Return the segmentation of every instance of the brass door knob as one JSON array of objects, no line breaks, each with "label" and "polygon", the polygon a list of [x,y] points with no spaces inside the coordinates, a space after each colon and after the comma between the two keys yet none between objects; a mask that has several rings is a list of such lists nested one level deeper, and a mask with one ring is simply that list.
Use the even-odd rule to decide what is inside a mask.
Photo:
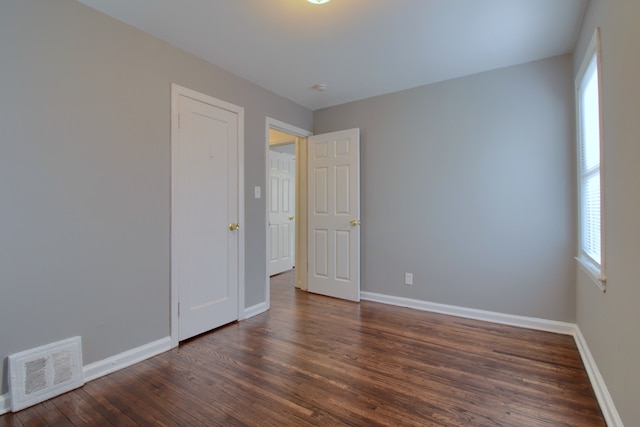
[{"label": "brass door knob", "polygon": [[234,231],[238,230],[240,227],[241,226],[237,223],[231,223],[229,226],[229,230]]},{"label": "brass door knob", "polygon": [[362,223],[358,220],[354,219],[350,221],[351,226],[355,227],[356,226],[360,225]]},{"label": "brass door knob", "polygon": [[295,216],[289,216],[289,220],[294,220],[295,218]]}]

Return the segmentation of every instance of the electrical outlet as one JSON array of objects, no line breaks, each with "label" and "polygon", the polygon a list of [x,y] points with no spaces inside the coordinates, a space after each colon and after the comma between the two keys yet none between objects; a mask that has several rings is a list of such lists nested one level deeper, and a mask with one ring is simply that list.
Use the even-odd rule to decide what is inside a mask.
[{"label": "electrical outlet", "polygon": [[404,281],[405,285],[409,285],[409,286],[413,285],[413,273],[411,273],[405,272],[405,274]]}]

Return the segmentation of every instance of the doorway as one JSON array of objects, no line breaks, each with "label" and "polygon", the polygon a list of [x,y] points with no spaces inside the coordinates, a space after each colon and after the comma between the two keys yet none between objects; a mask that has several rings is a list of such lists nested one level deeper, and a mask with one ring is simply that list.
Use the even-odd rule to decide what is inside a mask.
[{"label": "doorway", "polygon": [[268,159],[269,179],[267,183],[267,201],[269,212],[269,224],[268,243],[270,247],[269,268],[269,277],[294,269],[295,265],[295,170],[295,146],[296,136],[270,128],[269,135],[269,148]]},{"label": "doorway", "polygon": [[[294,190],[291,201],[293,214],[288,216],[294,216],[291,225],[291,230],[294,240],[293,249],[291,254],[295,265],[295,287],[306,290],[307,253],[306,226],[306,214],[307,208],[306,191],[302,191],[307,186],[306,175],[306,162],[300,161],[306,158],[306,138],[312,135],[310,131],[267,117],[266,121],[265,136],[266,182],[267,188],[271,181],[270,172],[271,168],[270,159],[271,148],[282,147],[278,150],[293,152],[295,177],[293,184]],[[272,252],[270,235],[273,231],[270,226],[270,200],[266,200],[266,273],[266,297],[267,305],[270,305],[270,275]],[[268,187],[265,192],[267,198],[271,197]],[[272,139],[274,143],[272,147]]]},{"label": "doorway", "polygon": [[[295,137],[295,248],[293,254],[296,266],[294,270],[296,288],[324,295],[356,301],[360,301],[360,195],[359,158],[360,132],[357,128],[313,136],[310,132],[267,117],[265,135],[266,183],[270,182],[270,169],[269,160],[271,131],[275,130]],[[270,204],[267,200],[265,217],[266,243],[266,296],[267,310],[270,306],[270,274],[271,247],[269,216]],[[313,277],[314,289],[309,286]]]}]

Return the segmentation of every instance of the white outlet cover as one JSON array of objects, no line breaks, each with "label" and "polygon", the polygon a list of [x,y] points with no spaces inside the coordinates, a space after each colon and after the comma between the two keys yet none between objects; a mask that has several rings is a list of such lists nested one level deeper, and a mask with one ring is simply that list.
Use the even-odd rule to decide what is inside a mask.
[{"label": "white outlet cover", "polygon": [[411,273],[405,273],[405,285],[413,285],[413,274]]}]

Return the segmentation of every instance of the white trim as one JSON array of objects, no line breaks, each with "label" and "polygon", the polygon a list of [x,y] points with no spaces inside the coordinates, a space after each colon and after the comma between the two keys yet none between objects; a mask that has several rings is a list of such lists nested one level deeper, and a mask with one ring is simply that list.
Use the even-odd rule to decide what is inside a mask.
[{"label": "white trim", "polygon": [[109,374],[170,350],[172,348],[171,337],[166,337],[156,341],[137,347],[93,363],[84,366],[83,370],[85,379],[85,382],[89,382],[105,375]]},{"label": "white trim", "polygon": [[[602,292],[606,292],[606,245],[605,232],[606,228],[605,215],[605,185],[604,181],[605,175],[604,140],[605,136],[604,125],[602,62],[600,35],[600,28],[596,27],[582,60],[574,81],[576,130],[576,152],[577,160],[576,176],[578,188],[577,197],[578,254],[575,258],[584,271]],[[580,127],[581,113],[580,108],[582,80],[592,61],[594,54],[596,60],[599,112],[599,165],[600,187],[600,265],[594,264],[582,250],[582,214],[581,210],[582,202],[581,198],[582,192],[581,187],[582,177],[580,164],[581,160],[581,142]]]},{"label": "white trim", "polygon": [[245,310],[245,239],[247,227],[245,221],[245,208],[244,191],[245,187],[244,172],[244,156],[245,134],[244,136],[245,123],[244,108],[240,107],[235,107],[238,115],[238,150],[237,154],[238,167],[237,171],[238,175],[238,223],[244,226],[238,230],[238,253],[238,320],[241,320],[241,317]]},{"label": "white trim", "polygon": [[[577,88],[580,84],[581,78],[585,73],[591,62],[593,55],[595,54],[598,62],[597,65],[598,71],[600,74],[601,66],[601,56],[600,33],[600,28],[596,27],[593,34],[589,44],[585,52],[576,76],[575,83]],[[598,83],[600,88],[601,79],[600,78]]]},{"label": "white trim", "polygon": [[[176,168],[178,132],[179,110],[178,100],[180,95],[230,111],[238,115],[238,156],[237,160],[238,186],[238,223],[242,225],[238,231],[238,307],[237,316],[239,320],[245,309],[245,231],[244,188],[244,108],[172,83],[171,88],[171,198],[176,193]],[[178,304],[179,300],[177,269],[173,262],[175,257],[171,256],[171,280],[170,325],[171,347],[177,347],[179,343]],[[171,254],[175,253],[175,244],[173,228],[174,224],[171,220]],[[175,207],[172,199],[171,204],[171,218],[175,218]]]},{"label": "white trim", "polygon": [[595,361],[590,351],[585,339],[578,326],[576,326],[574,336],[575,341],[598,402],[602,411],[606,422],[609,427],[623,427],[622,421],[615,407],[614,403],[606,385],[599,371]]},{"label": "white trim", "polygon": [[587,259],[583,257],[574,257],[580,267],[589,278],[599,287],[602,292],[606,292],[606,278],[600,274],[601,270],[598,268],[591,262]]},{"label": "white trim", "polygon": [[[269,161],[269,148],[270,144],[269,137],[269,130],[272,129],[276,130],[304,138],[311,136],[312,132],[286,123],[267,116],[265,122],[265,176],[263,194],[265,201],[265,224],[264,226],[265,234],[265,301],[266,307],[265,311],[270,308],[270,267],[269,262],[270,258],[269,231],[269,203],[267,198],[270,197],[267,190],[269,183],[269,174],[270,170]],[[299,163],[301,160],[296,154],[296,171],[299,170]],[[295,184],[296,192],[298,192],[299,184],[297,181]],[[300,212],[296,212],[299,221]],[[296,255],[296,262],[299,262],[298,258]],[[297,171],[295,176],[299,175]]]},{"label": "white trim", "polygon": [[495,323],[532,329],[568,335],[573,335],[576,327],[575,324],[530,317],[520,316],[462,307],[442,304],[412,299],[368,292],[361,292],[361,299],[376,302],[420,310],[490,322]]},{"label": "white trim", "polygon": [[300,137],[308,137],[314,134],[310,131],[306,130],[286,123],[266,116],[267,144],[268,148],[268,130],[273,129],[290,134]]},{"label": "white trim", "polygon": [[181,86],[171,83],[171,137],[170,170],[171,174],[170,191],[170,213],[171,217],[170,222],[170,327],[171,347],[177,347],[179,343],[179,324],[178,320],[179,316],[179,300],[178,277],[175,264],[174,257],[176,243],[173,231],[174,227],[174,219],[176,216],[176,208],[173,200],[176,193],[176,184],[175,171],[178,153],[176,143],[179,139],[179,129],[178,125],[179,117],[179,107],[178,100]]},{"label": "white trim", "polygon": [[268,311],[269,307],[267,301],[260,303],[250,307],[244,309],[243,313],[242,311],[242,316],[240,320],[245,320],[247,319]]},{"label": "white trim", "polygon": [[10,411],[10,395],[11,394],[7,393],[3,395],[0,395],[0,415],[7,413]]}]

